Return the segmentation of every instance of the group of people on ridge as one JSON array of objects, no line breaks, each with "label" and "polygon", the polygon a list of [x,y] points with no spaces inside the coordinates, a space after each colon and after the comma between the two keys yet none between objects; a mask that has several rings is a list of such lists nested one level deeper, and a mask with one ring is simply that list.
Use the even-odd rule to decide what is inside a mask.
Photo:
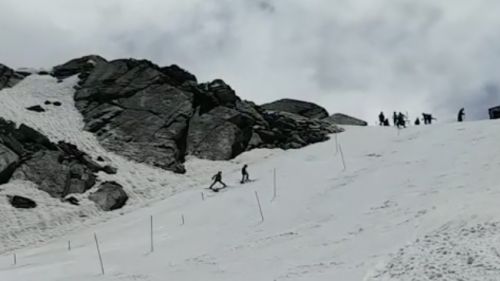
[{"label": "group of people on ridge", "polygon": [[[212,178],[213,181],[209,188],[210,189],[213,191],[218,191],[218,189],[214,189],[215,184],[218,183],[222,185],[222,188],[226,188],[227,186],[222,180],[222,172],[220,171],[218,171]],[[250,181],[249,176],[249,174],[247,170],[248,166],[246,163],[242,168],[241,172],[242,174],[242,178],[240,182],[242,184],[243,184]]]},{"label": "group of people on ridge", "polygon": [[[403,113],[399,112],[400,113],[394,112],[393,115],[393,123],[395,127],[402,128],[400,127],[406,128],[406,123],[409,122],[407,118]],[[426,124],[432,124],[432,120],[438,120],[430,114],[428,113],[422,113],[422,119],[425,125]],[[381,113],[380,111],[379,118],[379,125],[382,126],[390,126],[388,117],[387,119],[382,111]],[[464,121],[465,113],[465,109],[461,108],[458,113],[457,120],[458,122],[462,122]],[[420,119],[417,117],[414,123],[414,125],[420,125],[421,123]]]}]

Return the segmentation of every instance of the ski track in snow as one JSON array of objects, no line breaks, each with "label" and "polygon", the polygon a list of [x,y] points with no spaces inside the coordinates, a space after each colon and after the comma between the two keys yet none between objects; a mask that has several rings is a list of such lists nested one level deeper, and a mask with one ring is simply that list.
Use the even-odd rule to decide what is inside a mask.
[{"label": "ski track in snow", "polygon": [[[485,281],[500,279],[500,218],[500,191],[498,186],[500,122],[492,121],[413,127],[399,131],[393,128],[350,128],[339,136],[347,166],[344,172],[340,158],[336,152],[334,139],[298,150],[253,150],[228,163],[188,159],[186,175],[177,175],[133,162],[103,150],[91,133],[83,132],[82,118],[73,105],[73,87],[77,78],[70,78],[59,84],[51,77],[31,76],[12,89],[0,91],[0,116],[39,129],[54,141],[67,140],[94,157],[104,156],[120,170],[116,176],[100,174],[100,180],[116,180],[124,185],[131,198],[124,210],[108,213],[100,212],[86,199],[81,207],[64,204],[34,189],[31,183],[15,182],[0,186],[0,223],[7,226],[0,229],[0,251],[17,249],[18,264],[13,266],[11,252],[0,257],[0,280],[73,280],[92,281],[138,280],[145,281],[176,280],[277,280],[414,281],[442,280]],[[12,209],[2,195],[15,193],[27,194],[40,204],[35,211]],[[210,183],[210,175],[221,169],[229,188],[217,194],[202,188]],[[107,275],[100,276],[92,233],[98,233]],[[259,180],[243,185],[238,184],[240,163],[250,163],[250,175]],[[149,215],[154,215],[154,253],[149,252]],[[278,197],[272,201],[273,168],[277,170]],[[39,104],[49,109],[44,113],[32,113],[23,108]],[[253,190],[258,191],[265,219],[261,221]],[[58,100],[64,104],[60,108],[42,105],[45,100]],[[72,251],[65,249],[68,239],[72,244]],[[181,225],[181,215],[186,218]]]}]

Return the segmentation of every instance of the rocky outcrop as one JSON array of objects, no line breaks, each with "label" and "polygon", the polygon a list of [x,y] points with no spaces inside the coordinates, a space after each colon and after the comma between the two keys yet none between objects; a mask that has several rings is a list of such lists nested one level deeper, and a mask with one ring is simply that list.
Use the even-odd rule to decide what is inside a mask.
[{"label": "rocky outcrop", "polygon": [[12,196],[7,196],[8,199],[10,204],[14,207],[16,208],[29,209],[37,207],[37,205],[35,201],[31,199],[24,197],[16,195]]},{"label": "rocky outcrop", "polygon": [[97,204],[102,210],[106,211],[110,211],[118,209],[123,207],[128,200],[128,196],[123,189],[121,185],[115,182],[105,182],[99,187],[97,191],[89,195],[89,199]]},{"label": "rocky outcrop", "polygon": [[76,106],[82,112],[86,125],[85,129],[95,133],[103,146],[112,151],[140,162],[181,173],[185,172],[182,164],[185,153],[185,141],[189,120],[193,112],[193,93],[184,90],[173,86],[172,79],[161,72],[160,68],[146,61],[126,60],[117,60],[108,63],[97,65],[75,94]]},{"label": "rocky outcrop", "polygon": [[104,58],[94,55],[87,56],[71,60],[68,62],[61,65],[55,66],[52,70],[51,75],[59,79],[64,79],[74,75],[78,74],[82,75],[82,79],[84,76],[88,76],[89,72],[93,70],[95,66],[96,66],[107,61]]},{"label": "rocky outcrop", "polygon": [[322,120],[338,125],[342,125],[361,126],[367,126],[368,124],[367,122],[347,115],[339,113],[335,114],[333,114],[333,115]]},{"label": "rocky outcrop", "polygon": [[291,99],[282,99],[273,102],[262,105],[262,108],[269,111],[286,112],[296,114],[304,117],[311,118],[320,119],[328,117],[328,113],[327,110],[320,106],[313,103]]},{"label": "rocky outcrop", "polygon": [[13,123],[0,118],[0,183],[5,183],[12,179],[17,179],[30,181],[36,184],[39,189],[44,191],[57,198],[62,198],[71,193],[82,193],[94,186],[97,178],[96,173],[100,171],[105,171],[106,169],[92,160],[88,155],[78,150],[76,146],[67,143],[61,142],[57,144],[52,143],[49,139],[39,132],[27,126],[21,125],[18,129]]},{"label": "rocky outcrop", "polygon": [[[257,106],[251,102],[241,100],[230,86],[218,78],[211,82],[198,84],[195,76],[175,65],[167,67],[160,67],[146,60],[123,59],[106,62],[104,60],[100,63],[95,64],[89,74],[79,75],[81,79],[74,96],[77,107],[84,117],[85,129],[96,134],[97,138],[105,148],[130,159],[180,173],[186,172],[183,163],[186,155],[215,160],[225,160],[230,159],[249,149],[264,147],[296,148],[327,139],[329,133],[336,131],[334,126],[316,119],[328,116],[326,110],[314,104],[298,101],[286,100],[276,103],[272,110]],[[280,104],[286,104],[286,110],[281,110]]]},{"label": "rocky outcrop", "polygon": [[17,72],[2,64],[0,64],[0,90],[4,88],[8,88],[12,87],[29,75],[29,74]]}]

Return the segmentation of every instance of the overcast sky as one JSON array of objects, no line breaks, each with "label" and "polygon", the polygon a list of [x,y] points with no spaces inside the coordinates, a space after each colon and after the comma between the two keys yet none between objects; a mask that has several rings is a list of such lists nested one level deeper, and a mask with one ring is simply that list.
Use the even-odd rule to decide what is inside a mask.
[{"label": "overcast sky", "polygon": [[99,54],[108,59],[129,57],[149,59],[160,65],[177,64],[195,74],[201,82],[221,77],[233,87],[242,98],[262,103],[285,97],[307,100],[319,103],[332,112],[342,112],[363,118],[373,124],[380,109],[390,113],[394,110],[408,111],[412,119],[422,112],[433,112],[440,121],[455,119],[459,108],[465,106],[468,120],[487,118],[487,108],[500,104],[500,1],[494,0],[208,0],[0,0],[0,62],[13,67],[49,67],[86,54]]}]

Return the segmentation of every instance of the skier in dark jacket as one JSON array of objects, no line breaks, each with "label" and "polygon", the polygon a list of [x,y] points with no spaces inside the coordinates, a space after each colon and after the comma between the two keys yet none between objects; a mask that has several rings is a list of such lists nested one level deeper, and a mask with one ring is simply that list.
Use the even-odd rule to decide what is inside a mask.
[{"label": "skier in dark jacket", "polygon": [[394,126],[398,126],[398,116],[396,112],[394,110],[393,115],[393,122]]},{"label": "skier in dark jacket", "polygon": [[380,112],[379,117],[378,115],[379,119],[379,125],[382,126],[384,125],[385,117],[383,113],[384,112]]},{"label": "skier in dark jacket", "polygon": [[209,188],[209,189],[214,190],[213,187],[216,183],[219,183],[223,185],[223,189],[224,188],[228,186],[223,182],[222,181],[222,172],[220,171],[212,177],[213,182]]},{"label": "skier in dark jacket", "polygon": [[414,124],[417,126],[420,125],[420,119],[417,117]]},{"label": "skier in dark jacket", "polygon": [[247,171],[247,167],[249,167],[245,164],[242,169],[241,171],[242,175],[242,179],[241,182],[242,184],[251,180],[249,180],[249,175]]},{"label": "skier in dark jacket", "polygon": [[464,109],[465,108],[461,108],[458,114],[458,122],[463,122],[465,114]]}]

